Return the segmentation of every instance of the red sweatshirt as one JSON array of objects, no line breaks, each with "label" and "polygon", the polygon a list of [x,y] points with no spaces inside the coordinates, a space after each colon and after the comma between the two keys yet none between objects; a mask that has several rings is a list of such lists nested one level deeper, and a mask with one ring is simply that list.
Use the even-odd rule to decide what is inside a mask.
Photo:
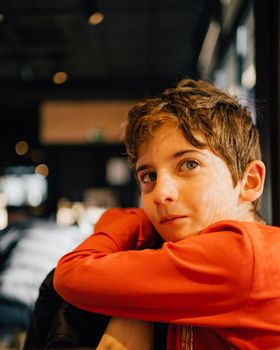
[{"label": "red sweatshirt", "polygon": [[153,245],[155,232],[142,209],[111,209],[104,214],[96,225],[95,233],[71,252],[62,257],[57,266],[54,278],[55,287],[58,293],[71,304],[88,311],[115,316],[170,323],[167,349],[186,349],[203,350],[240,349],[245,350],[268,349],[272,350],[280,349],[280,228],[253,223],[232,221],[221,221],[206,228],[198,235],[175,243],[165,242],[160,249],[150,249]]}]

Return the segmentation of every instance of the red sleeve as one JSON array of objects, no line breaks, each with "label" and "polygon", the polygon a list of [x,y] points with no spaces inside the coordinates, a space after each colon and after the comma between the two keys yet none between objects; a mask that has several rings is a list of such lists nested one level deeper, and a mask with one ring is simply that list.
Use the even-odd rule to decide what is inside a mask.
[{"label": "red sleeve", "polygon": [[134,318],[153,321],[183,324],[190,323],[205,326],[234,326],[238,321],[239,316],[246,304],[251,282],[253,265],[252,258],[252,250],[250,242],[238,227],[219,228],[218,232],[205,232],[197,236],[186,239],[176,243],[167,242],[159,249],[152,249],[134,250],[138,242],[147,239],[146,229],[151,234],[152,229],[142,211],[122,214],[122,219],[101,227],[89,238],[73,251],[64,256],[59,262],[55,274],[54,282],[57,292],[66,300],[77,307],[90,311],[115,316]]},{"label": "red sleeve", "polygon": [[93,246],[100,252],[112,253],[118,251],[123,251],[131,249],[141,249],[153,246],[157,235],[155,230],[142,209],[140,208],[113,208],[104,212],[96,223],[94,230],[94,237],[92,241]]}]

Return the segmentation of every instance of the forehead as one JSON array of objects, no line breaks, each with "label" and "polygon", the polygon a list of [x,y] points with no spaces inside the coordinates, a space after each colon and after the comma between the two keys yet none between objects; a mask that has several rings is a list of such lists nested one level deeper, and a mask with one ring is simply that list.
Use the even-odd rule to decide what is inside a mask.
[{"label": "forehead", "polygon": [[[156,130],[153,135],[146,139],[140,146],[138,150],[138,159],[136,163],[136,168],[139,163],[145,162],[149,158],[154,158],[156,159],[158,155],[163,155],[169,158],[169,155],[174,155],[178,154],[183,151],[190,150],[194,151],[198,150],[201,152],[206,150],[211,151],[206,147],[202,148],[198,148],[192,145],[187,139],[182,130],[178,127],[171,125],[165,124]],[[205,143],[205,139],[199,134],[193,135],[201,142]]]},{"label": "forehead", "polygon": [[[154,130],[152,134],[146,137],[143,142],[139,145],[138,150],[138,159],[152,147],[156,147],[160,150],[164,146],[167,140],[172,139],[175,141],[173,145],[178,147],[187,145],[195,148],[187,138],[182,129],[179,125],[175,125],[171,123],[165,123],[159,127]],[[206,145],[207,143],[205,137],[201,133],[197,132],[198,133],[192,133],[194,138]],[[203,147],[206,148],[208,147]]]}]

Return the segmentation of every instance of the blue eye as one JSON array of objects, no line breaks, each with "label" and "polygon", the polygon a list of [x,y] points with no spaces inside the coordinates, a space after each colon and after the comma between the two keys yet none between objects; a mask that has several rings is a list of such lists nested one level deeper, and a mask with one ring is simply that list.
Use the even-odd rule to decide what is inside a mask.
[{"label": "blue eye", "polygon": [[198,162],[197,162],[193,160],[191,160],[183,162],[182,166],[180,166],[184,169],[182,170],[191,170],[195,169],[198,165]]},{"label": "blue eye", "polygon": [[145,183],[149,183],[155,181],[156,179],[156,174],[154,173],[147,173],[142,176],[141,177],[141,182]]}]

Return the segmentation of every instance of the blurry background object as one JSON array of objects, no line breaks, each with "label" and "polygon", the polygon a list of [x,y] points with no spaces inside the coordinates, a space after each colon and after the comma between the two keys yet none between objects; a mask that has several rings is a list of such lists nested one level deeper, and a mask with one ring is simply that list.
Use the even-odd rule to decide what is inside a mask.
[{"label": "blurry background object", "polygon": [[2,193],[0,193],[0,230],[4,229],[8,224],[8,214],[6,206],[7,205],[6,196]]},{"label": "blurry background object", "polygon": [[47,182],[46,177],[43,172],[44,170],[43,165],[38,165],[36,168],[31,166],[13,166],[5,168],[5,173],[0,176],[0,191],[5,195],[7,206],[13,206],[18,207],[28,205],[26,206],[36,207],[43,203],[46,199],[47,193]]}]

